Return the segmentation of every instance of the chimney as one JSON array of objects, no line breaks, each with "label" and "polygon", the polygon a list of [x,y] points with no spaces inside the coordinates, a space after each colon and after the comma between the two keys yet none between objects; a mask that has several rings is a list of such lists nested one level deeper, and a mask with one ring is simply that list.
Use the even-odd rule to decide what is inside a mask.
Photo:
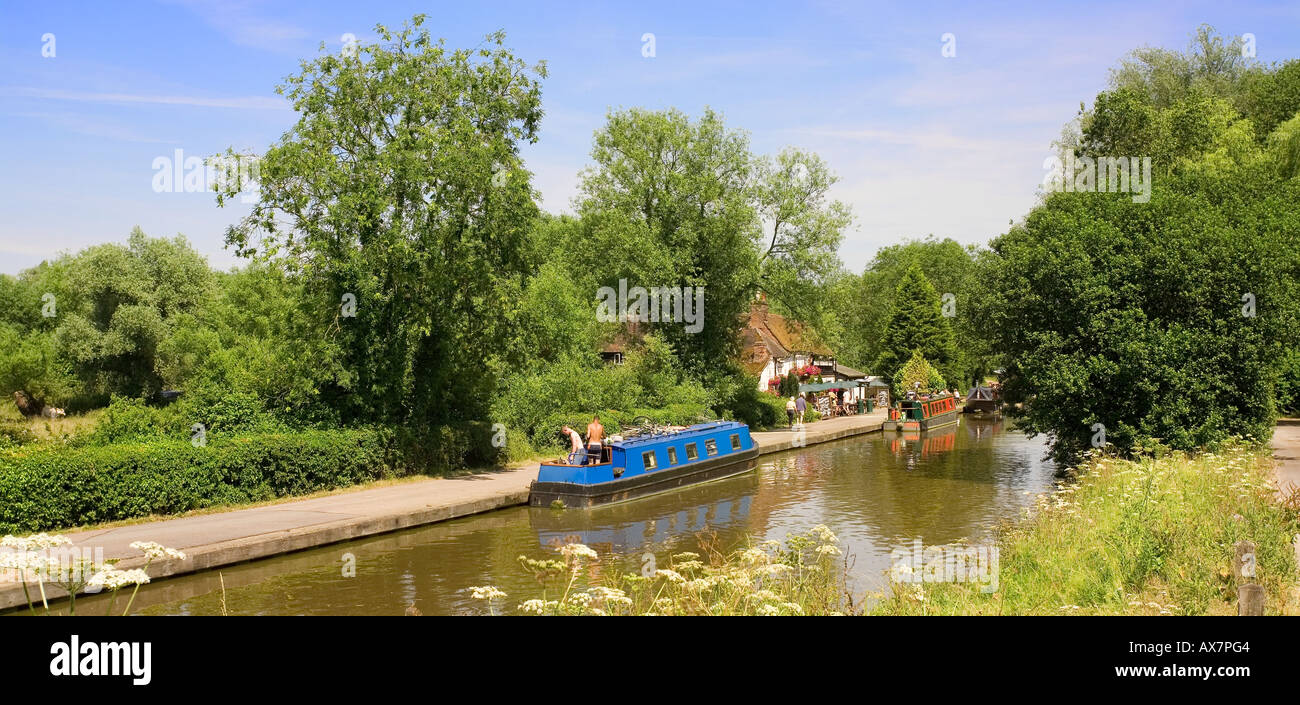
[{"label": "chimney", "polygon": [[768,304],[766,300],[765,292],[759,291],[755,300],[751,306],[751,314],[759,320],[765,326],[768,320]]}]

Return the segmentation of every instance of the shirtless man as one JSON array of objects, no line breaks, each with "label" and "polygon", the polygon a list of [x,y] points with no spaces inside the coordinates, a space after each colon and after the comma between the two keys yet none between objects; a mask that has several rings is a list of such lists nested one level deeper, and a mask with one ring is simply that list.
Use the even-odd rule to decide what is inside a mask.
[{"label": "shirtless man", "polygon": [[603,427],[599,421],[598,415],[593,415],[593,421],[587,426],[588,444],[588,460],[590,464],[599,464],[602,459],[602,443],[604,436],[604,431]]}]

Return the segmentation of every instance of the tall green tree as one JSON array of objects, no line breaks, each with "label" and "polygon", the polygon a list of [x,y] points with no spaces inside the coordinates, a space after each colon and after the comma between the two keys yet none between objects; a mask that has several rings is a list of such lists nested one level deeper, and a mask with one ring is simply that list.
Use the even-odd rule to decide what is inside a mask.
[{"label": "tall green tree", "polygon": [[705,287],[703,329],[693,333],[680,323],[667,322],[649,325],[674,348],[687,368],[698,374],[736,354],[741,313],[747,309],[757,284],[759,268],[756,252],[757,218],[749,195],[753,162],[746,134],[726,128],[721,117],[708,109],[696,121],[677,110],[655,111],[632,109],[610,113],[605,126],[596,133],[592,153],[594,165],[583,172],[578,206],[583,231],[577,265],[587,272],[594,300],[598,286],[618,287],[621,278],[631,287]]},{"label": "tall green tree", "polygon": [[1051,193],[1020,225],[993,241],[986,264],[988,305],[977,309],[994,351],[1005,362],[1004,396],[1021,404],[1021,428],[1050,435],[1054,455],[1064,462],[1102,444],[1125,451],[1162,445],[1191,451],[1236,434],[1263,438],[1270,434],[1280,371],[1288,367],[1297,343],[1297,281],[1300,270],[1300,214],[1293,206],[1300,192],[1295,172],[1296,134],[1275,112],[1267,121],[1277,127],[1262,136],[1247,111],[1267,112],[1250,92],[1274,69],[1243,65],[1232,56],[1232,45],[1203,27],[1188,54],[1157,51],[1140,54],[1141,66],[1126,62],[1084,118],[1075,153],[1086,156],[1153,155],[1154,186],[1149,202],[1137,202],[1127,193]]},{"label": "tall green tree", "polygon": [[799,320],[819,331],[827,331],[832,326],[826,319],[832,309],[826,291],[832,284],[841,267],[837,252],[845,230],[854,222],[850,206],[829,198],[829,191],[838,180],[825,161],[816,154],[794,148],[786,148],[773,157],[757,158],[752,193],[759,224],[759,284],[766,295]]},{"label": "tall green tree", "polygon": [[879,355],[874,365],[875,373],[893,380],[902,366],[917,353],[935,365],[946,379],[958,379],[960,374],[954,374],[957,352],[948,318],[944,316],[940,296],[918,265],[912,264],[905,272],[895,292]]},{"label": "tall green tree", "polygon": [[964,378],[986,375],[994,366],[986,351],[985,336],[968,314],[983,293],[976,261],[981,252],[973,246],[964,246],[952,239],[930,236],[880,248],[861,275],[844,275],[833,284],[830,296],[840,324],[833,345],[838,357],[851,366],[871,367],[880,353],[896,290],[909,268],[918,266],[940,295],[951,294],[950,323],[956,343],[959,367],[963,372],[963,378],[951,378],[953,382],[972,381]]},{"label": "tall green tree", "polygon": [[350,418],[429,424],[485,417],[494,377],[486,372],[504,337],[508,305],[527,269],[527,237],[537,213],[529,173],[520,166],[519,144],[535,141],[542,114],[539,79],[546,76],[544,64],[530,67],[504,47],[504,34],[493,34],[475,49],[449,49],[423,28],[425,16],[417,15],[399,31],[377,26],[378,41],[341,55],[325,55],[306,63],[277,90],[291,99],[299,120],[260,160],[260,195],[250,214],[227,232],[227,242],[242,255],[276,259],[305,284],[302,312],[339,351],[340,371],[333,381],[334,400]]}]

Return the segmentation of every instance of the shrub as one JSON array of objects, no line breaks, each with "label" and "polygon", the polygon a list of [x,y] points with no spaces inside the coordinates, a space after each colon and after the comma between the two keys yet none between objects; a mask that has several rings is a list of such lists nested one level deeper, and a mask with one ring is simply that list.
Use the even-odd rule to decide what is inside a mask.
[{"label": "shrub", "polygon": [[182,438],[163,438],[98,445],[0,450],[0,533],[47,530],[159,514],[173,514],[202,508],[260,501],[349,486],[373,480],[418,473],[436,474],[474,464],[495,463],[505,451],[491,445],[491,427],[485,423],[458,427],[441,427],[422,434],[381,429],[323,430],[210,437],[206,446],[196,446]]},{"label": "shrub", "polygon": [[147,405],[143,400],[125,397],[114,396],[91,434],[90,443],[102,445],[166,435],[169,431],[168,424],[170,415],[164,411]]}]

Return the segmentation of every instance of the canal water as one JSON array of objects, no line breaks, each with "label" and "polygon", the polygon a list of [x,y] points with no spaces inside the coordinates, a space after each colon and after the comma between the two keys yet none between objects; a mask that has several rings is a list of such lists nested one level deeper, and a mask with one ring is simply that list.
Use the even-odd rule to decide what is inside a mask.
[{"label": "canal water", "polygon": [[[485,613],[484,603],[471,598],[467,587],[493,585],[505,591],[508,611],[523,600],[539,596],[537,583],[517,564],[518,555],[540,558],[555,554],[553,544],[575,539],[596,549],[603,565],[636,571],[645,552],[653,552],[662,568],[673,553],[699,550],[701,536],[723,548],[742,547],[747,538],[779,540],[823,523],[838,535],[850,563],[850,585],[857,598],[883,588],[893,549],[967,542],[975,546],[988,541],[997,522],[1016,518],[1038,493],[1050,490],[1054,479],[1043,438],[1030,439],[999,421],[962,418],[958,426],[925,435],[871,434],[760,457],[753,473],[619,505],[585,511],[519,507],[162,581],[142,587],[134,611],[149,614],[301,615],[306,614],[401,615],[411,604],[427,615]],[[93,614],[102,609],[99,597],[78,601],[79,612]]]}]

